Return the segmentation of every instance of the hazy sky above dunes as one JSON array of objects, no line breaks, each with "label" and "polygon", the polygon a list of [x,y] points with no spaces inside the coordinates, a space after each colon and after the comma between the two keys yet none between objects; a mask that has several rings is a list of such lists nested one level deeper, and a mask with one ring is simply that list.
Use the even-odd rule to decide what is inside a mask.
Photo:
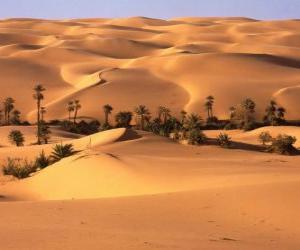
[{"label": "hazy sky above dunes", "polygon": [[300,0],[1,0],[0,11],[0,18],[17,17],[61,18],[92,17],[116,17],[139,16],[144,16],[162,18],[168,18],[184,16],[245,16],[260,19],[300,18]]}]

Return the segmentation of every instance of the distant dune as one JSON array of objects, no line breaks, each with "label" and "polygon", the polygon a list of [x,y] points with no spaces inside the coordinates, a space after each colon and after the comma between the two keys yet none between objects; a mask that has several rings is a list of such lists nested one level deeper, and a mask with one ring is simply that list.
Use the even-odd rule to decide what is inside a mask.
[{"label": "distant dune", "polygon": [[[117,110],[130,110],[138,104],[146,104],[154,113],[158,105],[169,106],[175,114],[184,109],[204,115],[203,99],[210,94],[216,97],[215,114],[222,118],[228,118],[228,108],[246,97],[252,97],[258,104],[258,115],[260,115],[266,104],[271,98],[275,98],[279,104],[287,108],[289,119],[299,119],[297,104],[300,94],[298,90],[300,83],[300,20],[262,21],[245,18],[204,18],[192,17],[163,20],[140,17],[117,19],[84,19],[66,20],[8,19],[0,21],[0,72],[2,81],[0,99],[10,95],[17,100],[17,105],[27,119],[32,120],[35,108],[31,95],[31,89],[38,82],[47,86],[46,100],[48,111],[47,119],[66,118],[65,106],[69,99],[77,98],[81,100],[84,108],[79,112],[85,116],[102,119],[101,105],[109,103]],[[97,84],[104,80],[106,84]]]}]

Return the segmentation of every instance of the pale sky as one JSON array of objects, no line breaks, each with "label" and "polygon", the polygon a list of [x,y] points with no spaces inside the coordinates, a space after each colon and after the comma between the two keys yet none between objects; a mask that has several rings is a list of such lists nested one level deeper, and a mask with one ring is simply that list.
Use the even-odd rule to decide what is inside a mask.
[{"label": "pale sky", "polygon": [[1,0],[0,5],[0,18],[19,17],[30,17],[56,19],[86,17],[116,17],[143,16],[159,18],[168,18],[186,16],[243,16],[261,19],[267,19],[300,18],[300,0]]}]

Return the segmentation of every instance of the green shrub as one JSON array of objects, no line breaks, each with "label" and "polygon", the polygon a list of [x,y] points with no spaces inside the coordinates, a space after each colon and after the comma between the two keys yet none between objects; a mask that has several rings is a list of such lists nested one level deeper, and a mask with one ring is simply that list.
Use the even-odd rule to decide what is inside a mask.
[{"label": "green shrub", "polygon": [[7,158],[7,159],[6,163],[1,167],[3,167],[2,170],[4,175],[11,175],[19,179],[21,179],[29,177],[32,173],[36,171],[36,165],[32,162],[27,161],[26,159],[14,158]]},{"label": "green shrub", "polygon": [[64,144],[66,145],[60,144],[58,144],[54,146],[53,149],[51,156],[51,157],[55,163],[56,162],[64,158],[71,156],[76,153],[75,152],[73,146],[73,144]]},{"label": "green shrub", "polygon": [[9,134],[8,138],[13,145],[14,143],[17,147],[25,145],[24,144],[24,140],[25,142],[24,136],[22,132],[18,130],[12,130]]},{"label": "green shrub", "polygon": [[218,136],[217,140],[218,142],[218,143],[221,147],[228,148],[230,147],[231,143],[231,139],[228,134],[222,133]]},{"label": "green shrub", "polygon": [[35,162],[36,168],[43,169],[49,166],[51,163],[50,157],[47,157],[44,151],[42,151],[36,159]]},{"label": "green shrub", "polygon": [[279,134],[276,138],[272,140],[272,144],[270,145],[268,149],[269,151],[281,154],[289,155],[294,154],[298,152],[297,149],[293,146],[296,142],[297,141],[296,137],[285,135]]},{"label": "green shrub", "polygon": [[193,129],[190,131],[188,131],[186,136],[187,136],[188,143],[192,145],[197,145],[202,144],[206,142],[207,138],[203,132],[201,130],[197,129]]},{"label": "green shrub", "polygon": [[265,132],[260,133],[259,138],[259,140],[264,146],[268,143],[272,142],[273,139],[269,132],[263,131]]}]

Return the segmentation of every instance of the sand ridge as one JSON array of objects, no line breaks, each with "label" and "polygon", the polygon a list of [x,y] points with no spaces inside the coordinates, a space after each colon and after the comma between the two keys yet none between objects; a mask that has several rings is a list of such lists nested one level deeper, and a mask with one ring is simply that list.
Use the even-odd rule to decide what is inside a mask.
[{"label": "sand ridge", "polygon": [[[203,104],[206,95],[214,95],[216,99],[215,114],[222,118],[228,118],[228,108],[246,97],[243,90],[247,84],[247,97],[251,97],[257,102],[259,115],[263,111],[269,99],[273,98],[288,109],[287,117],[291,119],[298,119],[297,111],[294,105],[299,97],[295,91],[288,91],[299,86],[300,36],[298,32],[300,24],[299,20],[262,21],[239,17],[235,18],[179,18],[172,20],[164,20],[140,17],[117,19],[84,19],[62,20],[20,19],[6,19],[0,21],[0,72],[10,86],[16,86],[24,95],[15,94],[14,98],[18,99],[24,118],[33,119],[31,112],[35,108],[28,91],[38,82],[43,83],[48,89],[45,102],[49,110],[48,119],[63,118],[67,116],[63,106],[75,96],[82,101],[83,107],[82,112],[88,117],[104,119],[100,108],[92,107],[91,103],[97,103],[100,107],[108,102],[117,109],[131,110],[137,104],[147,104],[153,113],[162,102],[152,92],[159,91],[176,115],[183,108],[190,112],[196,112],[205,115]],[[99,73],[113,68],[121,69],[104,74],[108,85],[98,86],[97,83],[101,81]],[[87,99],[85,89],[88,85],[95,94]],[[122,97],[113,95],[105,99],[108,87],[110,93],[123,93]],[[9,89],[3,88],[0,99],[10,95]],[[131,76],[119,78],[119,72],[130,72]],[[139,71],[147,74],[148,80],[140,79]],[[177,86],[176,100],[172,100],[174,85]],[[135,95],[131,95],[132,91],[125,92],[132,87],[137,89]],[[144,94],[142,89],[148,90],[148,85],[153,85],[151,90]],[[180,100],[178,105],[174,105],[177,99]],[[142,103],[145,98],[148,103]],[[19,74],[14,73],[17,69]]]}]

